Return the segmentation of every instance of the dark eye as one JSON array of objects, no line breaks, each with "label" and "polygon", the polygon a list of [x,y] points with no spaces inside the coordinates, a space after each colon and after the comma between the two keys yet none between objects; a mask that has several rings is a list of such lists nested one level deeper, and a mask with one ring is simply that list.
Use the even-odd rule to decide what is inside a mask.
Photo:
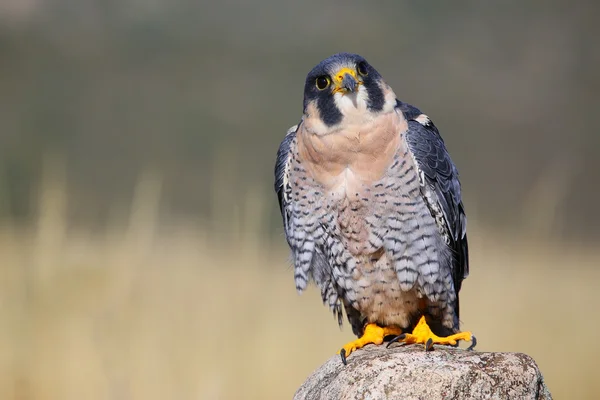
[{"label": "dark eye", "polygon": [[327,76],[321,76],[316,79],[316,85],[319,90],[323,90],[327,88],[330,84],[330,78]]},{"label": "dark eye", "polygon": [[357,69],[359,73],[359,74],[364,76],[368,75],[368,71],[367,66],[365,62],[361,62],[357,65]]}]

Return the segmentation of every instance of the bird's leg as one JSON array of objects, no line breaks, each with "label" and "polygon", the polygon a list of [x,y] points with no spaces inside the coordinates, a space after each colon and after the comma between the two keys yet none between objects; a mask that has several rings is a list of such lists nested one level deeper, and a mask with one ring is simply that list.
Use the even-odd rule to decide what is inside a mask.
[{"label": "bird's leg", "polygon": [[424,316],[422,316],[411,334],[401,334],[390,341],[387,346],[388,347],[393,343],[399,341],[409,344],[416,343],[423,343],[425,346],[425,350],[428,351],[432,349],[434,344],[456,345],[459,340],[471,341],[472,343],[467,350],[472,350],[476,345],[476,338],[472,333],[467,331],[458,333],[445,337],[440,337],[434,334],[427,324]]},{"label": "bird's leg", "polygon": [[359,349],[368,344],[382,344],[385,337],[393,335],[400,335],[403,331],[398,327],[381,327],[375,324],[370,323],[365,326],[363,334],[359,339],[350,342],[343,346],[343,348],[336,354],[340,354],[343,363],[347,365],[346,357],[355,350]]}]

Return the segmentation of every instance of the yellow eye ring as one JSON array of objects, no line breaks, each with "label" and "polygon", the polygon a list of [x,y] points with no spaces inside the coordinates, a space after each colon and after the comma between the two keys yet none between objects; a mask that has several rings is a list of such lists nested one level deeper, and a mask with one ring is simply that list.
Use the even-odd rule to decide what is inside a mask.
[{"label": "yellow eye ring", "polygon": [[368,75],[368,71],[367,66],[365,62],[360,62],[359,64],[358,62],[357,69],[358,73],[363,76],[367,76]]},{"label": "yellow eye ring", "polygon": [[331,81],[329,77],[327,76],[321,76],[317,78],[316,79],[316,87],[320,90],[324,90],[330,85]]}]

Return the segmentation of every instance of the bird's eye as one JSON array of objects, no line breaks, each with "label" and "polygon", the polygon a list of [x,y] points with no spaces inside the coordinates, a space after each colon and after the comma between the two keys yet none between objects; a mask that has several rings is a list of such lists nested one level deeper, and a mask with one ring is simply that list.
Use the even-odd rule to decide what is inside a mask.
[{"label": "bird's eye", "polygon": [[323,90],[327,88],[330,84],[330,78],[326,76],[321,76],[316,79],[316,85],[319,90]]},{"label": "bird's eye", "polygon": [[364,76],[368,75],[368,71],[367,66],[365,62],[361,62],[357,65],[357,69],[359,73],[359,74]]}]

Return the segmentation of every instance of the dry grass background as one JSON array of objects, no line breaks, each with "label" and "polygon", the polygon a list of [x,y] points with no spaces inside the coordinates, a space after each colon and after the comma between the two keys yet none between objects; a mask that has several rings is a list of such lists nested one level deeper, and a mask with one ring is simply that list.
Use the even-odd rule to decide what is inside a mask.
[{"label": "dry grass background", "polygon": [[[347,324],[341,333],[313,287],[301,297],[296,294],[284,239],[268,240],[259,234],[266,211],[260,195],[249,196],[246,206],[229,216],[226,229],[214,230],[214,226],[223,226],[226,210],[215,210],[217,221],[173,221],[168,224],[159,222],[160,178],[150,174],[141,179],[136,190],[128,223],[109,223],[110,228],[102,235],[68,227],[64,217],[68,202],[64,180],[58,169],[40,190],[37,226],[25,228],[4,224],[0,232],[0,399],[75,399],[288,399],[309,373],[352,337]],[[597,367],[600,350],[595,333],[600,329],[598,300],[600,251],[574,244],[522,235],[513,237],[479,227],[473,218],[469,227],[473,272],[465,282],[461,300],[463,327],[477,333],[480,350],[525,352],[536,358],[556,399],[591,399],[600,394]]]}]

